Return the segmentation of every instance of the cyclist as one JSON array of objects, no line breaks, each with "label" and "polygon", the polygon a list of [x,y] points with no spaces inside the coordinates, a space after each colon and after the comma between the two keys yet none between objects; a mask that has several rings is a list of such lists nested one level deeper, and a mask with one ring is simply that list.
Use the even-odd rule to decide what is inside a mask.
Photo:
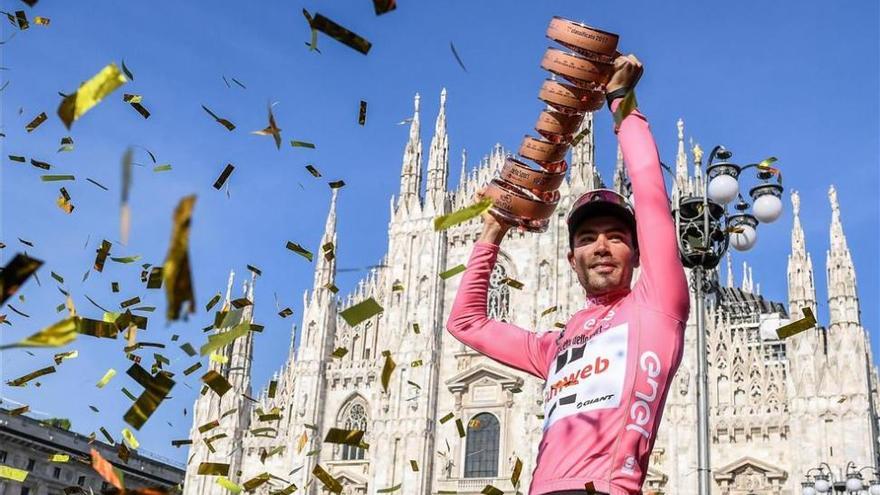
[{"label": "cyclist", "polygon": [[[533,495],[554,494],[588,494],[628,495],[640,493],[670,384],[680,362],[689,307],[688,285],[677,247],[676,234],[655,143],[645,116],[636,109],[623,119],[616,131],[632,186],[635,207],[614,191],[602,189],[586,192],[573,205],[567,217],[570,250],[566,257],[585,292],[585,306],[571,316],[563,332],[538,334],[507,323],[488,319],[486,309],[489,276],[496,262],[500,244],[511,225],[487,212],[483,216],[483,232],[474,245],[446,327],[457,340],[494,360],[546,380],[543,395],[544,425],[529,493]],[[612,97],[637,84],[643,67],[634,55],[617,57],[607,91]],[[633,272],[639,266],[641,270],[637,283],[632,285]],[[613,113],[621,103],[620,97],[608,105]]]}]

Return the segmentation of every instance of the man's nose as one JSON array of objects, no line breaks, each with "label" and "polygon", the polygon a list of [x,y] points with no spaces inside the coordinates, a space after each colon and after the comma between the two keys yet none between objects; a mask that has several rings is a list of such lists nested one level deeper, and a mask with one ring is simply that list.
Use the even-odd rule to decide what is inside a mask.
[{"label": "man's nose", "polygon": [[608,238],[604,235],[599,235],[595,242],[595,252],[609,252]]}]

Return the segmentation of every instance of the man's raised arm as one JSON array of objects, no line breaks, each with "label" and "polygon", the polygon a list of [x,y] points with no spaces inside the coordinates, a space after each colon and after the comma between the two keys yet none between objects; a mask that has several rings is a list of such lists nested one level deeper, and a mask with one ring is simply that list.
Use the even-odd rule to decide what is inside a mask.
[{"label": "man's raised arm", "polygon": [[[689,298],[687,282],[677,246],[677,235],[670,209],[656,144],[646,118],[638,109],[634,109],[619,125],[618,136],[627,172],[630,178],[633,192],[641,270],[639,282],[649,300],[657,304],[657,309],[682,320],[686,319],[689,311]],[[630,70],[630,80],[617,81],[625,88],[628,81],[637,81],[642,65],[632,55],[616,59],[615,65],[625,69],[615,72],[624,74]],[[622,102],[622,97],[611,102],[610,111],[615,112]],[[615,89],[613,79],[608,88],[609,93]]]},{"label": "man's raised arm", "polygon": [[487,313],[487,296],[490,276],[496,262],[500,243],[509,227],[499,222],[489,213],[484,213],[484,232],[475,244],[459,287],[446,327],[449,332],[458,340],[484,355],[506,365],[529,373],[540,378],[546,378],[548,350],[553,341],[554,336],[548,333],[541,336],[517,326],[488,318]]}]

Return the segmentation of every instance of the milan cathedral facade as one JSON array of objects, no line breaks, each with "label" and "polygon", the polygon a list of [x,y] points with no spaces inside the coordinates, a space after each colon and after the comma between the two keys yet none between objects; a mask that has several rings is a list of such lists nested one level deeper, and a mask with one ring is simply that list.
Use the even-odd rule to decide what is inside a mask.
[{"label": "milan cathedral facade", "polygon": [[[469,173],[463,155],[460,180],[454,191],[448,191],[449,153],[443,89],[424,176],[418,95],[403,158],[399,195],[391,198],[387,253],[349,295],[340,298],[335,292],[336,259],[318,250],[312,290],[304,292],[299,341],[294,326],[287,360],[269,383],[253,393],[250,374],[253,347],[250,332],[224,349],[225,363],[211,362],[211,367],[227,377],[233,388],[221,397],[206,389],[194,405],[191,452],[184,487],[185,495],[226,494],[214,477],[196,474],[200,462],[230,463],[229,478],[239,484],[270,474],[254,493],[291,493],[330,493],[312,473],[318,465],[341,483],[345,494],[365,495],[396,486],[398,494],[479,493],[489,484],[507,493],[515,493],[510,478],[517,458],[523,462],[520,491],[527,492],[542,430],[541,381],[483,357],[450,336],[444,327],[461,275],[443,280],[438,274],[466,262],[482,227],[478,218],[437,233],[432,219],[472,203],[474,191],[500,169],[506,154],[499,145]],[[861,326],[855,269],[843,229],[836,191],[831,187],[830,249],[826,253],[828,321],[784,341],[775,339],[775,328],[802,317],[802,308],[818,309],[813,266],[800,220],[800,200],[796,191],[791,195],[794,217],[787,271],[788,297],[786,304],[765,300],[745,263],[740,283],[735,284],[729,255],[724,277],[716,270],[707,308],[713,494],[798,494],[805,471],[824,461],[837,468],[852,460],[860,466],[877,466],[877,379],[866,329]],[[565,258],[568,248],[564,216],[572,200],[586,190],[604,185],[594,164],[592,130],[572,149],[570,176],[561,187],[562,198],[546,234],[510,232],[504,241],[490,284],[489,316],[537,331],[552,331],[583,305],[583,292]],[[681,495],[697,494],[695,316],[691,314],[686,333],[687,349],[669,395],[644,488],[646,492]],[[673,200],[703,186],[699,165],[689,162],[679,121],[675,179],[670,178]],[[339,311],[372,296],[385,310],[353,328],[338,316]],[[367,448],[323,442],[329,428],[364,429]],[[348,246],[337,243],[336,192],[334,188],[321,246],[332,243],[343,257]],[[612,187],[628,194],[628,182],[619,151]],[[397,364],[386,392],[380,383],[386,350]],[[817,198],[809,199],[804,215],[827,215]],[[258,305],[253,279],[244,283],[244,296]],[[520,290],[501,282],[506,276],[525,284]],[[244,306],[241,317],[249,322],[252,306]],[[219,425],[201,433],[199,427],[216,420]],[[340,359],[333,354],[339,347],[348,350]],[[225,300],[228,309],[233,278]],[[582,125],[593,126],[592,115]]]}]

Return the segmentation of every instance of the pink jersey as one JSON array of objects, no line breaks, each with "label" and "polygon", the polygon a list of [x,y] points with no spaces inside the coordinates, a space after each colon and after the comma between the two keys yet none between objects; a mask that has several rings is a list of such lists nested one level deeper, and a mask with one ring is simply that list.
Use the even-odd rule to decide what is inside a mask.
[{"label": "pink jersey", "polygon": [[676,234],[654,139],[645,116],[635,110],[620,125],[618,137],[632,186],[640,252],[641,275],[633,288],[586,299],[585,307],[570,317],[564,332],[538,334],[507,323],[488,319],[486,308],[489,280],[500,246],[479,241],[474,245],[446,327],[457,340],[494,360],[544,379],[544,428],[529,493],[539,495],[561,490],[583,489],[591,481],[597,491],[617,495],[640,494],[670,383],[680,363],[689,304],[688,285],[677,248]]}]

